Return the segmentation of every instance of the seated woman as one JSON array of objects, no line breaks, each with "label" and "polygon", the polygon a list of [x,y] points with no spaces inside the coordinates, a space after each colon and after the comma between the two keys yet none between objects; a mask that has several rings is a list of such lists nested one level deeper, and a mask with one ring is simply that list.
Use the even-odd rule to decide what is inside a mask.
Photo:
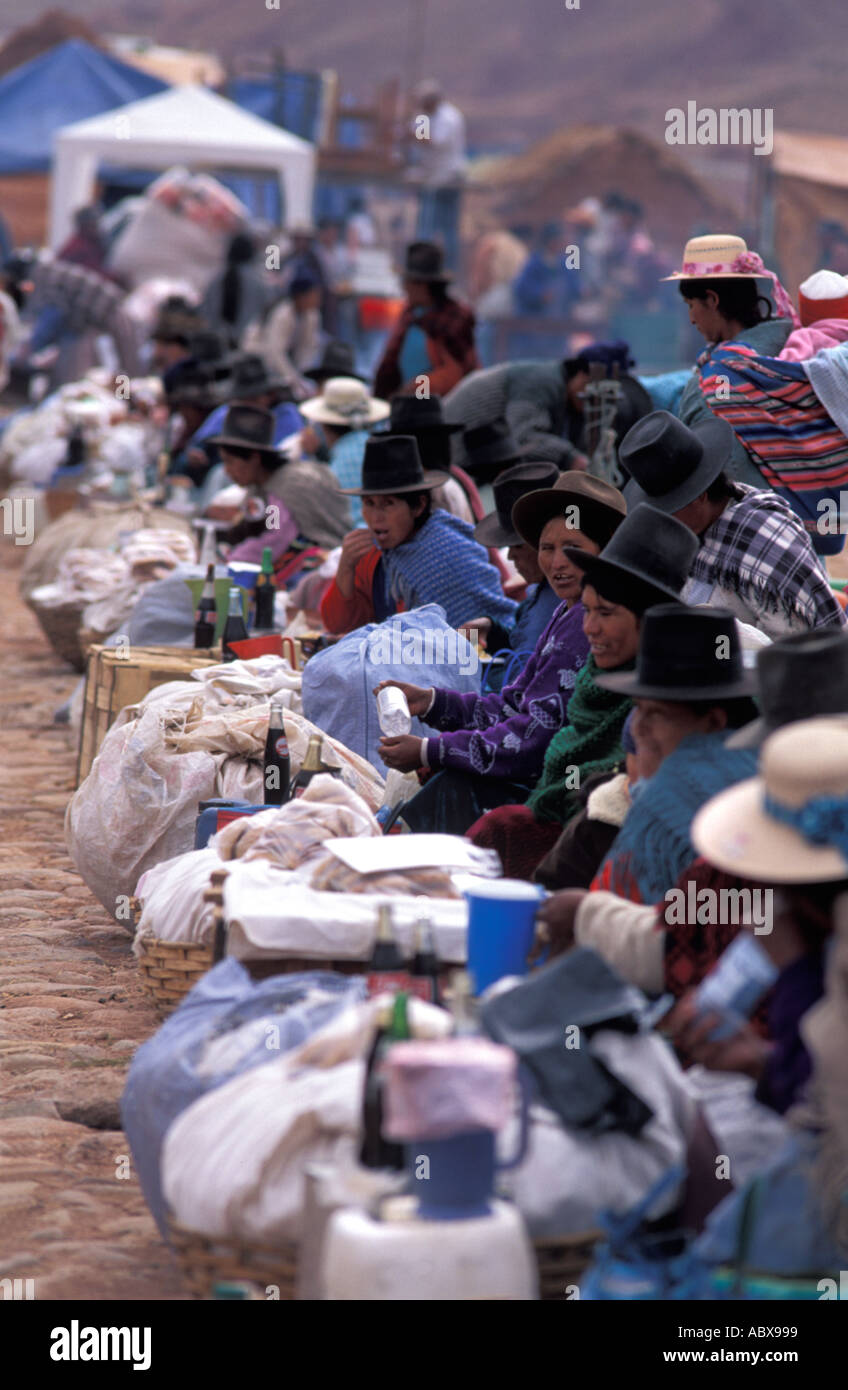
[{"label": "seated woman", "polygon": [[599,557],[571,548],[566,554],[582,572],[583,629],[590,644],[590,656],[579,673],[569,705],[568,724],[555,735],[547,749],[541,779],[525,806],[508,804],[487,813],[467,831],[474,843],[498,850],[507,876],[529,878],[579,807],[580,787],[591,774],[612,769],[623,760],[621,731],[632,704],[629,697],[602,688],[596,681],[598,673],[632,669],[638,648],[641,619],[649,607],[679,597],[697,549],[697,538],[685,525],[643,503],[627,516]]},{"label": "seated woman", "polygon": [[450,626],[457,627],[477,613],[489,613],[495,621],[511,622],[517,605],[503,594],[500,578],[482,546],[474,538],[472,525],[442,510],[431,510],[431,492],[446,481],[447,473],[423,469],[416,441],[410,436],[370,437],[364,451],[361,489],[343,489],[346,495],[360,496],[366,528],[349,532],[344,538],[338,571],[321,601],[321,617],[330,633],[345,634],[363,625],[424,604],[440,604]]},{"label": "seated woman", "polygon": [[447,771],[432,780],[403,809],[403,819],[415,830],[447,830],[461,834],[486,808],[522,797],[539,776],[551,735],[567,721],[570,697],[588,652],[580,600],[580,572],[567,555],[574,548],[597,556],[622,521],[626,507],[619,491],[600,480],[578,471],[562,473],[555,487],[526,494],[515,503],[510,516],[524,543],[538,549],[539,565],[558,600],[557,609],[538,640],[532,657],[516,681],[499,693],[477,695],[422,688],[389,680],[405,692],[411,711],[441,732],[428,740],[409,736],[382,739],[380,755],[389,767],[407,771],[425,767]]}]

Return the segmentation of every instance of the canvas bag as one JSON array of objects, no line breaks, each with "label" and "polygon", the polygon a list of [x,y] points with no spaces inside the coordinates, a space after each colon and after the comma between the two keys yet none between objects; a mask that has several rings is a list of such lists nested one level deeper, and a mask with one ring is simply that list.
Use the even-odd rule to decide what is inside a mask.
[{"label": "canvas bag", "polygon": [[[467,693],[480,693],[479,660],[473,647],[447,624],[442,607],[429,604],[353,630],[333,646],[313,656],[304,669],[302,690],[305,716],[368,760],[381,774],[386,771],[377,751],[381,736],[374,689],[382,680],[392,679],[416,685]],[[420,738],[432,736],[433,730],[416,718],[412,720],[411,734]]]}]

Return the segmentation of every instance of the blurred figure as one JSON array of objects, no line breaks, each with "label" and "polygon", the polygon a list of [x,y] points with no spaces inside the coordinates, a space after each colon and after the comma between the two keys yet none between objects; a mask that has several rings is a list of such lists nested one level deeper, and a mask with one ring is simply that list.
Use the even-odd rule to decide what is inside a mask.
[{"label": "blurred figure", "polygon": [[419,84],[414,93],[415,108],[410,139],[416,150],[416,159],[409,171],[409,177],[421,183],[417,234],[420,239],[437,241],[443,246],[447,267],[454,270],[458,267],[459,251],[458,233],[461,186],[465,178],[466,158],[466,133],[464,116],[456,106],[446,100],[437,81],[430,79]]},{"label": "blurred figure", "polygon": [[99,228],[99,217],[97,208],[93,205],[77,209],[74,215],[74,231],[56,253],[56,259],[69,262],[97,272],[104,273],[106,245]]},{"label": "blurred figure", "polygon": [[558,223],[547,223],[537,237],[535,249],[531,252],[512,287],[515,312],[521,316],[559,316],[566,313],[573,292],[564,267],[562,229]]},{"label": "blurred figure", "polygon": [[433,242],[412,242],[407,250],[403,281],[407,302],[375,372],[375,395],[387,400],[398,392],[409,394],[416,392],[426,383],[426,395],[444,395],[478,365],[474,334],[475,318],[471,309],[449,295],[448,289],[452,276],[445,268],[442,249]]},{"label": "blurred figure", "polygon": [[349,250],[355,251],[361,247],[374,247],[377,243],[377,233],[374,220],[367,208],[366,199],[358,193],[349,201],[345,232],[346,241]]},{"label": "blurred figure", "polygon": [[225,335],[231,347],[237,346],[250,325],[261,318],[269,302],[269,292],[263,276],[256,262],[256,249],[250,233],[240,231],[233,236],[228,246],[225,267],[209,284],[201,306],[201,310],[210,328]]},{"label": "blurred figure", "polygon": [[250,330],[245,338],[245,348],[262,355],[270,368],[283,379],[296,399],[302,399],[312,394],[312,386],[302,375],[316,360],[320,351],[322,286],[317,277],[303,274],[292,279],[286,296],[269,314],[261,327]]},{"label": "blurred figure", "polygon": [[158,374],[164,374],[168,368],[189,356],[189,344],[192,336],[203,328],[203,322],[197,310],[180,296],[169,296],[160,306],[156,321],[150,335],[151,352],[150,363],[151,369]]},{"label": "blurred figure", "polygon": [[316,253],[321,265],[324,287],[322,310],[323,329],[333,337],[345,331],[340,322],[344,306],[350,301],[355,267],[353,255],[342,239],[340,222],[330,218],[323,218],[319,225]]}]

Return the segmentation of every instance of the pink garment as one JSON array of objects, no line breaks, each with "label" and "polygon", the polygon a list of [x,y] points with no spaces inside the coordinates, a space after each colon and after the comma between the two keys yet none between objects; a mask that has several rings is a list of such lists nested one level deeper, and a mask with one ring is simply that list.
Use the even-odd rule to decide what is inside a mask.
[{"label": "pink garment", "polygon": [[[270,546],[275,565],[287,552],[298,535],[298,529],[289,511],[279,497],[269,493],[265,499],[267,507],[277,507],[279,514],[279,524],[271,528],[266,525],[266,529],[256,537],[251,537],[241,542],[231,550],[228,559],[232,561],[261,564],[263,547]],[[271,516],[276,523],[277,518],[276,513],[271,512]]]},{"label": "pink garment", "polygon": [[779,359],[800,362],[808,360],[824,349],[834,347],[848,340],[848,319],[831,319],[820,320],[809,326],[795,329],[789,336],[782,351],[778,355]]}]

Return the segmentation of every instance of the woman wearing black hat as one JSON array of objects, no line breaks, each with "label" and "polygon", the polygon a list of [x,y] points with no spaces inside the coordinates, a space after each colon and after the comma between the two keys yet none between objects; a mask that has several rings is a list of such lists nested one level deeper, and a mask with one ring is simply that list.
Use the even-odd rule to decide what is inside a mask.
[{"label": "woman wearing black hat", "polygon": [[542,569],[558,602],[555,613],[540,635],[531,658],[518,678],[502,692],[478,696],[437,689],[424,689],[394,681],[405,692],[412,712],[434,727],[434,737],[423,739],[411,736],[382,739],[379,753],[388,766],[405,771],[425,767],[441,770],[403,810],[403,818],[413,830],[463,832],[485,809],[522,798],[539,776],[551,735],[566,723],[570,698],[588,653],[580,594],[580,572],[564,554],[565,546],[597,555],[622,521],[626,504],[618,491],[602,481],[574,471],[560,476],[554,487],[527,492],[516,500],[508,519],[520,536],[540,552]]},{"label": "woman wearing black hat", "polygon": [[343,489],[344,494],[361,497],[365,529],[351,531],[345,538],[338,570],[321,603],[322,620],[329,631],[338,634],[430,602],[441,605],[451,627],[467,622],[475,612],[491,611],[495,618],[510,621],[517,605],[503,595],[499,575],[474,537],[471,526],[457,517],[432,506],[431,493],[447,479],[447,473],[423,469],[416,441],[410,436],[371,436],[365,446],[361,488]]},{"label": "woman wearing black hat", "polygon": [[598,557],[579,550],[565,552],[583,574],[584,630],[590,644],[590,656],[578,676],[568,709],[568,723],[548,745],[542,776],[526,805],[503,806],[486,814],[467,833],[475,843],[498,850],[507,876],[529,878],[564,826],[579,809],[581,784],[590,774],[614,768],[623,758],[621,732],[632,702],[628,696],[600,687],[596,678],[602,673],[631,670],[637,654],[642,616],[654,604],[678,599],[697,548],[697,540],[685,525],[647,506],[638,506],[626,519]]},{"label": "woman wearing black hat", "polygon": [[387,400],[398,392],[413,393],[422,378],[427,380],[430,394],[443,395],[479,365],[474,338],[474,315],[471,309],[449,295],[448,288],[452,275],[445,269],[442,249],[435,244],[423,241],[411,243],[407,249],[403,280],[407,301],[398,324],[387,344],[375,374],[374,394]]}]

